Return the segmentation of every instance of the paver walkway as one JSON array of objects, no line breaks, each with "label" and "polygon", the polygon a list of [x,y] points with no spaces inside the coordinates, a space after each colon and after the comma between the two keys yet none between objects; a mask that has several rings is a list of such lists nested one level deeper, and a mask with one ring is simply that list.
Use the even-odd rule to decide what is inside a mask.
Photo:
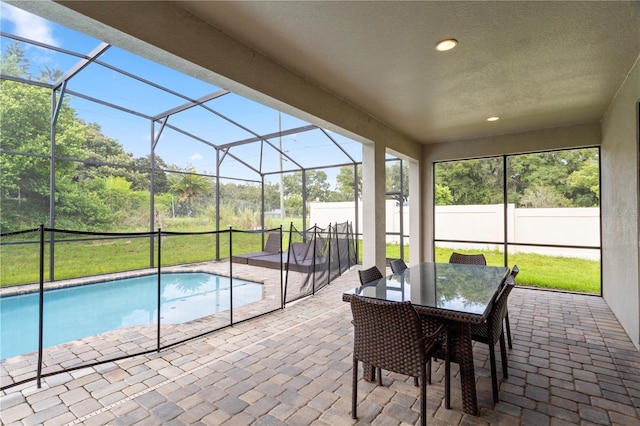
[{"label": "paver walkway", "polygon": [[[341,292],[358,284],[355,268],[337,280],[319,294],[290,305],[284,310],[251,320],[161,352],[45,378],[42,389],[37,389],[34,382],[12,388],[0,394],[0,422],[7,425],[162,425],[342,425],[363,424],[388,425],[413,424],[419,419],[418,390],[409,377],[388,373],[383,377],[384,387],[359,381],[359,421],[351,420],[351,364],[352,329],[349,305],[341,301]],[[528,425],[603,424],[640,425],[640,356],[602,298],[516,288],[511,294],[509,306],[514,348],[509,351],[509,378],[500,382],[500,402],[493,407],[487,347],[476,343],[474,349],[480,414],[477,418],[463,413],[456,364],[452,365],[452,409],[446,410],[443,403],[443,365],[436,361],[433,382],[428,388],[428,422],[432,425]]]}]

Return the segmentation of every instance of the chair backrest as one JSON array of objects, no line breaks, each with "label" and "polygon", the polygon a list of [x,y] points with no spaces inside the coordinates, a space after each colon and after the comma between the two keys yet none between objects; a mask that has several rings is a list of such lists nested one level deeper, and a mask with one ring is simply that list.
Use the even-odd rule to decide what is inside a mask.
[{"label": "chair backrest", "polygon": [[354,357],[366,364],[376,367],[415,377],[419,376],[426,363],[425,342],[419,317],[410,302],[393,302],[352,295],[351,300],[351,308],[353,316],[354,332]]},{"label": "chair backrest", "polygon": [[282,246],[280,236],[279,234],[271,233],[269,234],[268,235],[267,241],[266,243],[263,251],[271,253],[278,253],[282,251]]},{"label": "chair backrest", "polygon": [[408,268],[405,262],[401,259],[395,259],[390,262],[390,266],[393,273],[399,273]]},{"label": "chair backrest", "polygon": [[507,313],[508,297],[515,284],[513,280],[508,278],[505,283],[501,288],[495,300],[494,301],[490,311],[487,323],[489,328],[488,331],[489,335],[493,337],[494,342],[498,341],[498,339],[502,331],[502,324]]},{"label": "chair backrest", "polygon": [[373,265],[373,267],[363,270],[358,270],[361,285],[364,285],[373,281],[383,278],[383,276],[377,267]]},{"label": "chair backrest", "polygon": [[486,265],[486,260],[483,254],[464,254],[453,252],[450,257],[449,263],[461,264],[482,265]]},{"label": "chair backrest", "polygon": [[519,272],[519,269],[517,265],[514,265],[512,269],[510,274],[513,279],[515,279]]}]

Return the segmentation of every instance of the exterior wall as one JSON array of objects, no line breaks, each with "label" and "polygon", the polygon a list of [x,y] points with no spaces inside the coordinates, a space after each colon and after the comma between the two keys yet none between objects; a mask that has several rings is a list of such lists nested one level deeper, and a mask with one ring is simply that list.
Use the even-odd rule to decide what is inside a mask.
[{"label": "exterior wall", "polygon": [[640,99],[640,65],[638,61],[609,107],[602,124],[603,142],[601,152],[602,156],[603,256],[603,296],[637,347],[640,348],[640,318],[639,259],[639,194],[638,119],[638,103]]}]

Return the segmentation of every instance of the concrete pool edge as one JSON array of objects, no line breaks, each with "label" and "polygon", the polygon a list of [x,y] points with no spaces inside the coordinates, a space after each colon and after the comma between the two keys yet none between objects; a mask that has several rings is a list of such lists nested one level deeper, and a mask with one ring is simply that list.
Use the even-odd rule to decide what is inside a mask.
[{"label": "concrete pool edge", "polygon": [[[146,268],[137,270],[116,272],[112,273],[82,277],[52,281],[45,281],[45,290],[52,290],[62,288],[87,285],[130,278],[157,274],[157,268]],[[225,277],[231,277],[231,275],[227,272],[217,270],[213,272],[207,267],[213,264],[219,265],[229,263],[228,259],[218,261],[209,261],[190,264],[166,266],[161,269],[161,273],[202,273],[213,274]],[[0,298],[5,297],[36,292],[39,291],[39,283],[32,284],[24,284],[5,287],[0,287]],[[238,275],[234,272],[232,277],[265,285],[265,279],[240,273]]]}]

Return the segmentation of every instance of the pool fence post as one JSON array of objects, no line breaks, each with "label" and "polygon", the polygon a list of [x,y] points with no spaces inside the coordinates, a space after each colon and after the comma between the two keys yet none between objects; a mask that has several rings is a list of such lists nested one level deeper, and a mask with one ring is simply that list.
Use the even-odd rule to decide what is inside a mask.
[{"label": "pool fence post", "polygon": [[38,352],[37,377],[37,388],[41,388],[41,379],[43,355],[43,323],[44,301],[44,224],[40,224],[39,228],[40,244],[40,259],[39,272],[39,319]]},{"label": "pool fence post", "polygon": [[[290,222],[289,233],[289,241],[287,253],[287,270],[285,280],[284,290],[283,307],[285,303],[286,305],[286,301],[288,282],[290,267],[290,263],[292,247],[293,230],[294,228],[293,222]],[[295,255],[294,257],[294,263],[296,260]]]},{"label": "pool fence post", "polygon": [[233,231],[232,226],[229,226],[229,249],[230,253],[229,270],[230,290],[229,288],[230,300],[230,325],[233,325],[233,277],[232,256],[233,250],[232,237]]},{"label": "pool fence post", "polygon": [[312,273],[312,295],[315,295],[316,275],[316,262],[315,255],[316,257],[317,235],[317,223],[315,223],[313,229],[313,235],[312,239],[313,247],[313,251],[312,256],[313,254]]},{"label": "pool fence post", "polygon": [[161,228],[158,228],[158,236],[157,240],[158,250],[157,257],[158,255],[157,270],[157,352],[160,352],[161,338]]},{"label": "pool fence post", "polygon": [[283,239],[282,222],[279,227],[280,239],[280,251],[279,249],[280,257],[280,282],[281,304],[281,309],[285,308],[284,307],[284,297],[283,276],[283,258],[282,260],[283,254],[284,254],[282,249]]}]

